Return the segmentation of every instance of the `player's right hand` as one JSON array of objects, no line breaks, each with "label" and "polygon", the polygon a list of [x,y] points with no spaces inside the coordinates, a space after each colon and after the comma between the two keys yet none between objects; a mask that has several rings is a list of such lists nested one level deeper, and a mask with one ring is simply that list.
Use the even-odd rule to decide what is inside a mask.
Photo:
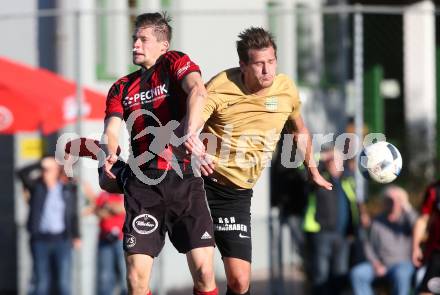
[{"label": "player's right hand", "polygon": [[109,154],[106,158],[104,164],[104,171],[107,176],[111,179],[116,179],[116,177],[111,171],[112,166],[117,162],[118,158],[115,154]]}]

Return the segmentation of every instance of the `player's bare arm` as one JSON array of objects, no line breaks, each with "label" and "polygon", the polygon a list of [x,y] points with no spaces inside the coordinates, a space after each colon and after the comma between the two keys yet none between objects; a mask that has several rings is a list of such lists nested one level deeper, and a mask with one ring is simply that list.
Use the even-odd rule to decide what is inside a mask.
[{"label": "player's bare arm", "polygon": [[203,126],[202,113],[203,108],[206,102],[207,92],[203,82],[201,76],[198,72],[192,72],[185,76],[182,82],[182,87],[187,94],[188,94],[187,105],[186,132],[190,134],[195,134]]},{"label": "player's bare arm", "polygon": [[412,260],[413,264],[417,267],[420,267],[422,264],[423,254],[420,246],[423,240],[427,227],[429,219],[429,214],[422,214],[417,220],[415,224],[413,229],[412,252]]},{"label": "player's bare arm", "polygon": [[119,134],[122,122],[122,119],[118,117],[112,116],[105,121],[104,131],[103,136],[103,141],[102,148],[106,154],[106,158],[104,164],[104,171],[107,176],[111,179],[116,179],[116,177],[111,171],[112,166],[118,160],[117,154],[119,139]]},{"label": "player's bare arm", "polygon": [[199,159],[201,163],[200,167],[202,174],[207,175],[213,173],[214,164],[206,158],[205,147],[198,137],[200,129],[201,129],[204,123],[202,116],[202,111],[206,103],[207,96],[207,92],[203,82],[201,76],[198,72],[192,72],[185,77],[182,82],[182,87],[188,95],[187,104],[187,113],[184,124],[184,134],[188,134],[188,138],[185,142],[185,148],[191,153],[195,154]]},{"label": "player's bare arm", "polygon": [[[328,190],[332,190],[332,184],[323,178],[320,173],[314,160],[313,153],[313,149],[312,140],[308,129],[305,125],[303,119],[301,115],[300,115],[293,119],[292,118],[293,128],[293,139],[302,155],[304,156],[304,163],[307,168],[312,180],[315,184]],[[300,137],[305,137],[307,141],[303,142],[299,142]]]}]

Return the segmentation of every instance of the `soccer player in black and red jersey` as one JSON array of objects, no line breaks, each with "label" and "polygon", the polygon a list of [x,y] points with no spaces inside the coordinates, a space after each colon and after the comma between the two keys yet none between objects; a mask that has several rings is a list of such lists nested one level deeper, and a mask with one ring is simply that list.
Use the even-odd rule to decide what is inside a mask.
[{"label": "soccer player in black and red jersey", "polygon": [[218,294],[214,279],[213,264],[214,245],[212,220],[206,202],[202,179],[195,176],[185,152],[179,151],[172,143],[172,133],[174,129],[182,131],[177,137],[185,135],[186,140],[185,145],[189,151],[200,142],[197,136],[198,129],[202,127],[201,111],[205,102],[206,92],[201,76],[199,67],[185,54],[177,51],[168,51],[170,43],[172,29],[169,24],[170,19],[164,14],[156,13],[145,13],[136,18],[133,40],[133,63],[142,68],[118,80],[111,88],[107,97],[105,124],[103,137],[106,144],[103,148],[106,153],[103,169],[107,177],[115,179],[112,167],[118,161],[117,152],[119,134],[122,120],[126,121],[130,139],[131,153],[129,163],[130,169],[126,169],[120,182],[123,186],[125,196],[126,218],[124,226],[124,249],[126,253],[127,276],[130,294],[151,294],[149,283],[153,261],[163,247],[166,233],[177,250],[186,255],[194,283],[194,294]]}]

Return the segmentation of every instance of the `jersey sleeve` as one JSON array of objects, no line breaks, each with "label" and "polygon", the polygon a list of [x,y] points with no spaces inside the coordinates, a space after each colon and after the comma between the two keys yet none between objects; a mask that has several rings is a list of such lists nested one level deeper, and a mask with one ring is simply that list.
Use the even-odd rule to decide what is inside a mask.
[{"label": "jersey sleeve", "polygon": [[292,120],[296,119],[301,113],[301,102],[298,89],[294,83],[290,81],[289,86],[291,88],[289,91],[292,95],[293,104],[293,108],[292,112],[289,117]]},{"label": "jersey sleeve", "polygon": [[428,216],[432,212],[436,198],[436,190],[435,186],[430,186],[426,191],[423,203],[422,202],[421,212],[423,215],[428,214]]},{"label": "jersey sleeve", "polygon": [[[171,73],[173,77],[176,81],[180,81],[187,75],[192,72],[197,72],[201,73],[199,66],[192,61],[189,57],[188,55],[181,53],[177,56],[179,57],[173,61],[170,66],[171,68]],[[179,53],[175,52],[176,56]]]},{"label": "jersey sleeve", "polygon": [[113,84],[108,93],[106,103],[105,115],[105,119],[107,119],[113,116],[114,116],[118,117],[122,119],[123,117],[123,110],[120,86],[118,83],[114,83],[116,84]]},{"label": "jersey sleeve", "polygon": [[214,83],[212,80],[208,82],[206,86],[208,95],[207,96],[206,104],[205,104],[202,115],[202,119],[206,122],[209,118],[216,110],[217,109],[219,104],[219,100],[217,92],[215,90]]}]

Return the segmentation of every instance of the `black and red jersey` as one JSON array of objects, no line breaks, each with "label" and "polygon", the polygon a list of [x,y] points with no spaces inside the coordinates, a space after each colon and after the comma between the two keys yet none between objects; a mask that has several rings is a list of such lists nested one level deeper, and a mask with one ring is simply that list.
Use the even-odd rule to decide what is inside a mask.
[{"label": "black and red jersey", "polygon": [[[187,112],[187,95],[181,86],[183,78],[188,74],[195,71],[200,72],[200,68],[184,53],[175,51],[168,51],[159,58],[154,66],[148,69],[143,68],[120,79],[112,85],[109,91],[106,103],[106,119],[112,116],[116,116],[125,120],[130,137],[131,151],[133,156],[141,169],[151,169],[168,170],[172,169],[170,162],[172,158],[172,147],[168,145],[164,146],[159,152],[156,145],[152,144],[155,138],[152,129],[156,127],[165,126],[173,120],[180,122]],[[183,161],[179,161],[179,165],[184,169],[187,164]]]}]

